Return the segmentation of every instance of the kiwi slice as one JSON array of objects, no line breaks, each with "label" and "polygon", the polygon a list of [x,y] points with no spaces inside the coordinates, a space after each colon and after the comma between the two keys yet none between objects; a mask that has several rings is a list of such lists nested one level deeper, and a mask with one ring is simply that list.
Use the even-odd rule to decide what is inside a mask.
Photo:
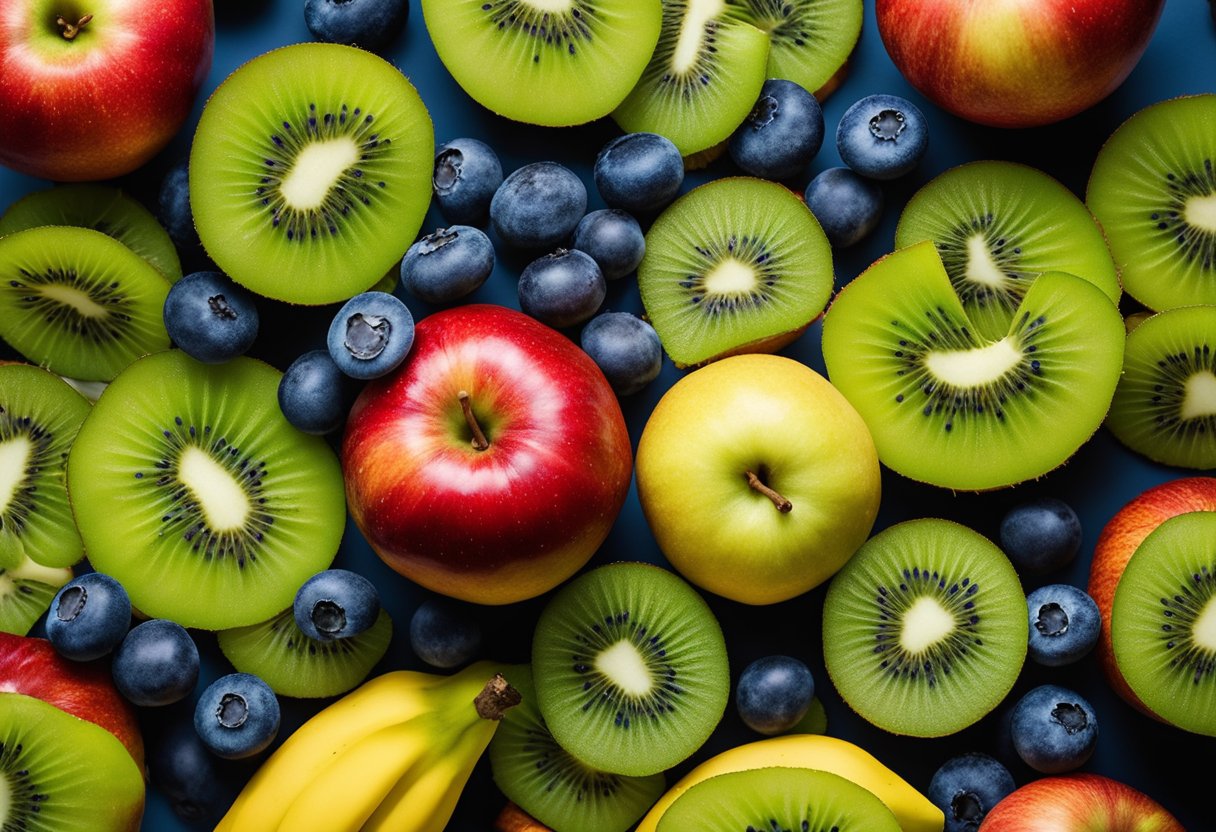
[{"label": "kiwi slice", "polygon": [[1216,94],[1204,94],[1160,102],[1136,113],[1116,130],[1097,155],[1087,188],[1086,203],[1104,228],[1127,293],[1151,309],[1161,310],[1185,305],[1216,304]]},{"label": "kiwi slice", "polygon": [[126,832],[138,828],[144,805],[144,782],[142,774],[123,744],[104,728],[71,715],[50,704],[20,693],[0,693],[0,828],[7,832]]},{"label": "kiwi slice", "polygon": [[1131,449],[1155,461],[1171,465],[1201,469],[1216,468],[1216,306],[1199,306],[1173,309],[1153,315],[1131,331],[1126,342],[1122,374],[1106,422],[1112,433]]},{"label": "kiwi slice", "polygon": [[649,564],[625,562],[597,568],[572,581],[556,594],[540,615],[533,641],[533,679],[541,714],[557,742],[580,761],[601,771],[644,777],[665,770],[687,758],[703,744],[720,721],[729,697],[730,680],[725,643],[720,626],[702,597],[677,575]]},{"label": "kiwi slice", "polygon": [[488,753],[494,781],[504,795],[541,823],[568,832],[625,832],[655,803],[665,790],[665,778],[660,772],[644,777],[631,777],[598,771],[584,764],[563,749],[549,731],[537,705],[530,670],[521,667],[511,674],[511,683],[523,696],[522,704],[506,713],[489,746]]},{"label": "kiwi slice", "polygon": [[170,341],[162,320],[163,305],[171,284],[147,261],[111,237],[94,230],[59,226],[46,226],[13,233],[0,239],[0,336],[32,362],[76,379],[108,381],[139,356],[169,348]]},{"label": "kiwi slice", "polygon": [[766,33],[742,20],[725,0],[662,0],[662,29],[653,53],[636,86],[613,113],[614,120],[627,132],[654,132],[669,138],[686,158],[724,142],[753,110],[766,77],[770,38]]},{"label": "kiwi slice", "polygon": [[72,570],[68,568],[55,568],[43,566],[26,557],[15,568],[0,568],[0,632],[24,636],[49,606],[58,589],[73,578]]},{"label": "kiwi slice", "polygon": [[657,832],[800,832],[899,832],[900,826],[894,815],[879,798],[863,787],[834,773],[811,769],[774,767],[722,774],[700,782],[683,793],[659,819]]},{"label": "kiwi slice", "polygon": [[897,249],[927,240],[934,242],[976,334],[995,340],[1004,336],[1027,290],[1040,273],[1059,270],[1080,277],[1096,285],[1116,304],[1122,294],[1115,265],[1098,225],[1080,200],[1055,179],[1033,168],[1009,162],[981,161],[956,167],[931,180],[911,198],[900,217],[896,232]]},{"label": "kiwi slice", "polygon": [[292,609],[288,608],[266,622],[219,632],[218,646],[236,670],[259,676],[279,695],[300,698],[319,698],[336,696],[348,692],[362,682],[385,654],[392,637],[392,620],[383,609],[372,627],[356,636],[323,642],[309,638],[297,627]]},{"label": "kiwi slice", "polygon": [[70,184],[32,193],[13,204],[0,218],[0,236],[31,228],[51,225],[90,228],[112,237],[152,264],[167,279],[174,282],[182,277],[180,260],[171,238],[152,213],[117,187],[91,184]]},{"label": "kiwi slice", "polygon": [[203,365],[176,349],[138,360],[109,385],[82,426],[68,458],[68,488],[78,527],[92,566],[122,582],[135,606],[148,616],[172,619],[184,626],[220,630],[262,622],[292,604],[296,590],[306,579],[328,567],[337,552],[345,521],[343,481],[337,458],[323,439],[301,433],[287,422],[278,405],[279,371],[244,356],[220,365]]},{"label": "kiwi slice", "polygon": [[771,47],[767,64],[767,77],[793,81],[812,93],[822,102],[843,80],[845,67],[859,39],[864,15],[862,0],[727,0],[743,19],[769,35]]},{"label": "kiwi slice", "polygon": [[212,95],[201,116],[190,155],[190,199],[200,239],[209,256],[232,279],[259,294],[282,301],[318,305],[345,300],[377,283],[413,242],[430,202],[434,146],[432,122],[416,90],[396,68],[370,52],[339,44],[309,43],[282,47],[255,58],[232,73]]},{"label": "kiwi slice", "polygon": [[823,607],[823,638],[825,665],[836,689],[849,706],[874,725],[895,734],[928,737],[946,736],[966,728],[990,712],[1009,692],[1020,674],[1027,651],[1028,625],[1023,591],[1016,571],[1002,551],[982,535],[948,520],[920,519],[891,526],[864,544],[832,581]]},{"label": "kiwi slice", "polygon": [[869,425],[882,463],[909,478],[947,488],[976,491],[1003,487],[1043,475],[1065,462],[1097,429],[1105,417],[1121,371],[1125,327],[1116,307],[1100,289],[1079,278],[1058,272],[1040,275],[1027,289],[1003,338],[979,337],[932,243],[924,242],[884,257],[845,287],[830,307],[823,328],[823,352],[830,379]]},{"label": "kiwi slice", "polygon": [[774,352],[797,338],[822,311],[833,289],[832,251],[825,234],[804,202],[781,185],[753,178],[739,177],[718,180],[702,186],[681,197],[657,218],[646,237],[646,252],[638,271],[639,290],[648,316],[669,356],[680,367],[700,364],[740,352]]}]

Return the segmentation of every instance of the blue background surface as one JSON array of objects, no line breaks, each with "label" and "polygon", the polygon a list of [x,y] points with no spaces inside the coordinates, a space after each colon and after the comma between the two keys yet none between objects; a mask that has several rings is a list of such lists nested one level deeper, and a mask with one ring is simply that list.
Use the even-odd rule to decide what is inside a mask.
[{"label": "blue background surface", "polygon": [[[786,603],[758,609],[715,598],[709,599],[725,630],[734,678],[752,659],[780,652],[801,658],[811,666],[828,713],[830,733],[861,744],[922,791],[939,765],[954,754],[977,749],[1002,756],[1021,785],[1036,775],[1016,762],[1000,737],[1001,713],[1033,686],[1049,682],[1074,688],[1094,705],[1101,725],[1098,750],[1084,770],[1112,776],[1145,791],[1170,809],[1191,832],[1216,830],[1210,799],[1213,741],[1161,726],[1132,710],[1108,689],[1092,656],[1072,668],[1046,669],[1028,664],[1006,703],[982,722],[953,737],[927,740],[894,737],[860,720],[834,693],[822,663],[820,620],[824,587]],[[847,82],[824,104],[829,136],[849,103],[877,91],[909,97],[925,111],[931,127],[930,152],[917,172],[884,187],[888,208],[882,224],[864,243],[836,255],[837,286],[845,284],[891,247],[898,213],[914,190],[947,168],[977,159],[1008,159],[1042,168],[1081,196],[1096,151],[1116,126],[1143,106],[1179,94],[1216,91],[1216,36],[1206,0],[1170,0],[1151,44],[1138,67],[1118,92],[1085,113],[1058,125],[1026,131],[1002,131],[970,125],[931,106],[905,83],[887,57],[874,24],[872,3],[868,2],[865,27]],[[1079,558],[1068,570],[1025,585],[1062,581],[1085,587],[1093,546],[1104,523],[1125,503],[1147,487],[1191,473],[1154,465],[1130,453],[1102,429],[1067,466],[1034,483],[986,495],[951,494],[884,472],[882,508],[877,528],[914,517],[945,516],[995,538],[1002,513],[1021,500],[1053,494],[1071,502],[1083,520],[1084,540]],[[603,206],[589,176],[597,149],[620,131],[608,120],[562,131],[508,123],[469,100],[440,64],[428,40],[417,0],[413,0],[408,28],[385,53],[414,81],[433,116],[437,143],[460,136],[478,137],[496,148],[507,171],[533,161],[551,159],[569,166],[587,181],[592,210]],[[217,50],[204,95],[241,63],[273,47],[309,40],[300,0],[217,0]],[[335,565],[362,571],[381,587],[397,634],[380,670],[422,666],[408,648],[407,621],[426,594],[382,565],[350,525]],[[266,304],[261,314],[279,324],[266,331],[253,352],[283,368],[301,351],[321,346],[334,307],[304,310]],[[511,662],[527,660],[532,626],[545,598],[503,608],[477,610],[487,633],[486,655]],[[625,558],[663,562],[631,490],[625,509],[592,565]],[[454,832],[485,832],[503,803],[482,760],[448,828]],[[121,183],[151,206],[163,171],[187,153],[201,98],[188,125],[160,157]],[[667,362],[657,383],[622,403],[634,445],[654,404],[682,374]],[[494,275],[472,299],[517,307],[515,279],[524,264],[502,250]],[[695,757],[674,771],[671,782],[695,763],[731,746],[758,738],[743,726],[731,707],[717,732]],[[164,832],[192,829],[174,817],[164,797],[151,789],[143,829]],[[196,633],[205,661],[198,691],[229,669],[208,633]],[[46,184],[0,169],[0,208]],[[194,702],[144,715],[146,739],[153,745],[168,721],[188,718]],[[784,352],[823,372],[818,325]],[[635,280],[611,285],[605,308],[641,312]],[[283,738],[324,703],[284,700]],[[685,179],[685,189],[734,170],[727,159]],[[228,787],[235,791],[254,763],[219,764]],[[829,138],[807,175],[841,163]],[[414,299],[403,296],[418,318],[432,311]],[[424,224],[427,232],[443,222],[434,209]]]}]

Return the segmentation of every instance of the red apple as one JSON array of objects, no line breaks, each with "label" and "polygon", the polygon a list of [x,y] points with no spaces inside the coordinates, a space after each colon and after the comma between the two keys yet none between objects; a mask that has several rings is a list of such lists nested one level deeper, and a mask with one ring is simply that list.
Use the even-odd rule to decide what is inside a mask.
[{"label": "red apple", "polygon": [[1019,788],[997,803],[981,823],[978,832],[1186,832],[1183,826],[1161,805],[1145,794],[1127,785],[1100,775],[1081,773],[1039,779]]},{"label": "red apple", "polygon": [[556,586],[583,566],[607,535],[625,500],[632,469],[631,443],[617,399],[596,364],[568,338],[520,312],[490,305],[470,305],[439,312],[419,321],[410,355],[394,373],[368,384],[351,410],[341,451],[349,511],[373,549],[393,569],[434,591],[479,604],[503,604],[534,597]]},{"label": "red apple", "polygon": [[943,108],[971,121],[999,127],[1026,127],[1054,123],[1089,108],[1117,88],[1132,70],[1148,44],[1165,0],[1021,0],[1017,2],[994,2],[990,0],[876,0],[879,33],[895,65],[913,86]]},{"label": "red apple", "polygon": [[214,46],[213,0],[164,0],[160,2],[132,2],[128,0],[0,0],[0,163],[29,175],[63,181],[100,180],[126,174],[143,164],[168,143],[190,114],[193,102],[211,66]]}]

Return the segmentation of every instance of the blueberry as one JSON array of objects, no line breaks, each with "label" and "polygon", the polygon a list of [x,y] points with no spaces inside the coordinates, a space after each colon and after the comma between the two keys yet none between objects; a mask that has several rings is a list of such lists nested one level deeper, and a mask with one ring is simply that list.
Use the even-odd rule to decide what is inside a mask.
[{"label": "blueberry", "polygon": [[1101,617],[1096,602],[1084,591],[1068,584],[1056,584],[1037,588],[1027,598],[1030,629],[1028,649],[1029,657],[1039,664],[1052,667],[1073,664],[1089,653],[1098,641],[1101,624]]},{"label": "blueberry", "polygon": [[497,155],[487,144],[472,138],[458,138],[443,145],[436,152],[432,184],[440,210],[448,221],[455,224],[483,224],[489,213],[492,198],[503,182],[503,171]]},{"label": "blueberry", "polygon": [[169,169],[161,183],[158,202],[159,207],[158,218],[167,231],[171,239],[178,248],[187,249],[200,245],[199,239],[194,225],[189,196],[188,179],[188,162],[184,160]]},{"label": "blueberry", "polygon": [[77,661],[90,661],[110,653],[126,636],[130,624],[131,604],[127,593],[118,581],[107,575],[94,572],[82,575],[65,584],[57,593],[51,603],[46,619],[46,636],[58,653],[66,658]]},{"label": "blueberry", "polygon": [[305,22],[309,30],[316,39],[326,42],[357,46],[374,51],[383,49],[402,28],[408,16],[408,0],[305,0],[304,7]]},{"label": "blueberry", "polygon": [[1026,575],[1041,575],[1062,569],[1074,559],[1080,547],[1082,536],[1081,524],[1075,512],[1067,503],[1055,498],[1043,498],[1015,506],[1003,518],[999,532],[1001,546],[1018,571]]},{"label": "blueberry", "polygon": [[151,783],[169,799],[173,811],[180,818],[189,822],[204,822],[213,826],[222,817],[225,807],[225,795],[220,783],[215,759],[201,742],[191,723],[182,721],[174,724],[166,730],[144,733],[150,740],[148,770]]},{"label": "blueberry", "polygon": [[860,176],[848,168],[838,167],[824,170],[814,178],[806,188],[804,199],[834,247],[843,248],[857,243],[875,228],[881,218],[884,202],[882,190],[877,184]]},{"label": "blueberry", "polygon": [[116,687],[125,698],[138,706],[153,707],[168,705],[181,700],[190,695],[196,687],[200,668],[200,658],[196,644],[184,628],[174,622],[162,619],[153,619],[138,625],[130,631],[115,652],[112,665],[112,675]]},{"label": "blueberry", "polygon": [[459,300],[479,288],[491,274],[495,263],[494,248],[488,236],[480,230],[466,225],[454,225],[447,228],[440,228],[416,242],[408,249],[400,265],[401,282],[407,291],[424,301],[433,304],[445,304]]},{"label": "blueberry", "polygon": [[734,163],[745,172],[754,176],[774,180],[791,179],[804,171],[821,147],[825,131],[822,109],[813,95],[791,80],[769,79],[763,85],[760,96],[751,112],[729,140],[728,151]]},{"label": "blueberry", "polygon": [[395,296],[384,292],[370,291],[356,296],[345,303],[335,316],[328,331],[327,346],[331,357],[340,370],[350,377],[362,380],[380,377],[392,371],[405,359],[413,343],[414,335],[414,319],[408,308]]},{"label": "blueberry", "polygon": [[1017,788],[1011,773],[996,759],[986,754],[973,752],[960,755],[947,760],[933,776],[925,796],[942,811],[946,819],[944,832],[975,832],[989,811],[1002,799]]},{"label": "blueberry", "polygon": [[659,337],[650,324],[631,314],[622,312],[606,312],[595,317],[584,327],[580,339],[581,346],[599,367],[618,396],[630,395],[641,390],[660,373],[662,362],[662,349]]},{"label": "blueberry", "polygon": [[280,706],[272,689],[259,677],[245,673],[232,673],[218,679],[207,687],[199,699],[194,712],[194,728],[203,743],[212,753],[226,759],[238,759],[251,756],[267,748],[274,740],[280,725]]},{"label": "blueberry", "polygon": [[296,594],[293,607],[295,621],[304,634],[315,640],[324,641],[353,637],[369,629],[376,621],[380,611],[381,603],[377,589],[366,577],[347,570],[333,569],[315,574],[303,584]]},{"label": "blueberry", "polygon": [[663,208],[676,197],[684,180],[684,161],[679,151],[669,139],[653,133],[631,133],[613,139],[602,148],[597,157],[593,173],[596,186],[607,205],[636,213],[654,212]]},{"label": "blueberry", "polygon": [[628,213],[619,209],[606,209],[592,212],[583,217],[574,232],[573,248],[591,256],[599,266],[606,280],[616,280],[634,272],[642,260],[645,250],[645,238],[637,221]]},{"label": "blueberry", "polygon": [[759,733],[773,735],[788,731],[800,721],[808,710],[815,691],[814,681],[810,670],[803,662],[790,657],[777,655],[758,659],[747,666],[740,676],[736,690],[736,704],[740,715],[746,725]]},{"label": "blueberry", "polygon": [[880,94],[869,96],[853,104],[844,114],[838,126],[836,140],[840,157],[852,170],[868,178],[886,180],[898,178],[914,169],[926,153],[928,144],[927,123],[922,113],[914,104],[900,97]]},{"label": "blueberry", "polygon": [[459,604],[445,599],[430,599],[419,606],[411,619],[409,633],[411,648],[422,661],[437,668],[450,669],[465,664],[477,656],[482,644],[482,633],[479,625]]},{"label": "blueberry", "polygon": [[521,310],[554,328],[574,326],[591,318],[599,308],[606,294],[606,282],[596,262],[584,252],[559,249],[553,253],[537,259],[524,268],[519,280],[518,293]]},{"label": "blueberry", "polygon": [[164,324],[169,336],[187,354],[203,363],[222,363],[245,353],[257,338],[259,318],[252,296],[221,273],[206,271],[187,275],[173,285],[167,294],[163,309]]},{"label": "blueberry", "polygon": [[494,194],[490,207],[490,216],[495,231],[504,242],[519,249],[534,250],[551,248],[567,241],[579,221],[586,211],[587,193],[584,184],[573,172],[559,164],[551,162],[539,162],[522,167],[508,176]]},{"label": "blueberry", "polygon": [[278,389],[278,400],[280,408],[288,422],[303,432],[316,435],[330,433],[341,425],[345,416],[344,395],[345,376],[337,366],[327,350],[313,350],[303,354],[290,365],[282,377]]},{"label": "blueberry", "polygon": [[1090,704],[1076,692],[1054,685],[1043,685],[1030,690],[1016,705],[1012,717],[1011,728],[1013,745],[1019,757],[1032,768],[1042,773],[1053,774],[1071,771],[1083,765],[1093,753],[1098,739],[1098,725],[1096,716]]}]

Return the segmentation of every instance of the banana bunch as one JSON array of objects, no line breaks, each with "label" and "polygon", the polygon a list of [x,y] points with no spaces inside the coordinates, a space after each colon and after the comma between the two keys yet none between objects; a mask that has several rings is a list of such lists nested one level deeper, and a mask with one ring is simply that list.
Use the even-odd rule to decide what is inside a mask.
[{"label": "banana bunch", "polygon": [[294,732],[253,776],[214,832],[439,832],[443,831],[463,788],[505,711],[520,701],[519,696],[489,662],[480,662],[451,677],[408,671],[392,672],[376,677],[322,711]]}]

